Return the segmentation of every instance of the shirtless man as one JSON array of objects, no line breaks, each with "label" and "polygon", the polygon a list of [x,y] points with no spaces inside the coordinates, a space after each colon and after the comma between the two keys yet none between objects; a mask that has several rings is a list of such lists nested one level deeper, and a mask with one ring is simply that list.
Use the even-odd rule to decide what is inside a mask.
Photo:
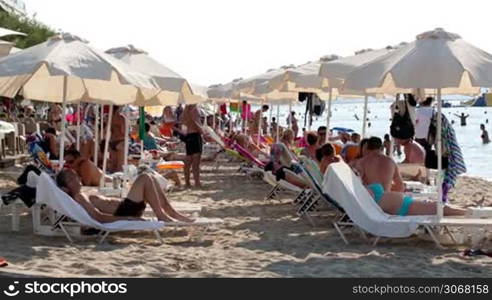
[{"label": "shirtless man", "polygon": [[80,178],[83,185],[86,186],[93,186],[91,187],[99,186],[103,177],[104,177],[106,182],[112,180],[108,177],[104,176],[102,171],[92,162],[88,159],[81,156],[81,154],[76,150],[70,150],[65,153],[65,159],[67,166],[68,166],[77,173]]},{"label": "shirtless man", "polygon": [[385,191],[390,192],[392,191],[397,192],[404,192],[405,188],[402,177],[395,162],[390,158],[383,154],[383,144],[381,138],[373,137],[368,140],[364,156],[357,165],[357,170],[365,185],[380,184],[382,185]]},{"label": "shirtless man", "polygon": [[263,113],[265,113],[269,110],[269,106],[267,105],[263,105],[261,109],[256,112],[253,119],[251,131],[253,134],[257,134],[259,133],[260,121],[263,117]]},{"label": "shirtless man", "polygon": [[396,139],[397,143],[402,146],[403,146],[405,155],[405,160],[401,163],[408,164],[412,164],[425,165],[425,151],[423,147],[412,139],[400,140],[402,139]]},{"label": "shirtless man", "polygon": [[193,104],[194,105],[186,105],[186,106],[182,114],[182,123],[187,129],[185,138],[184,138],[186,146],[186,155],[184,171],[186,188],[191,188],[190,178],[190,174],[192,171],[196,189],[197,188],[202,188],[200,177],[200,166],[203,149],[203,140],[202,138],[203,132],[200,115],[197,106]]},{"label": "shirtless man", "polygon": [[111,136],[109,144],[110,158],[111,164],[109,169],[113,172],[119,172],[123,171],[124,159],[124,147],[125,137],[125,118],[121,115],[120,106],[114,106],[112,119],[111,126]]},{"label": "shirtless man", "polygon": [[294,112],[293,111],[289,117],[288,116],[287,123],[290,124],[291,124],[291,129],[293,130],[294,134],[294,138],[297,138],[298,136],[299,130],[298,121],[296,117],[296,113]]},{"label": "shirtless man", "polygon": [[158,220],[166,222],[182,221],[183,222],[193,222],[193,220],[177,212],[170,204],[163,191],[159,188],[159,184],[157,180],[153,175],[145,173],[139,176],[134,183],[127,196],[124,200],[104,197],[97,195],[89,196],[81,192],[82,185],[80,179],[74,170],[65,169],[58,174],[56,179],[57,185],[69,195],[86,210],[93,219],[101,223],[110,223],[122,220],[140,220],[145,211],[147,204],[150,205]]}]

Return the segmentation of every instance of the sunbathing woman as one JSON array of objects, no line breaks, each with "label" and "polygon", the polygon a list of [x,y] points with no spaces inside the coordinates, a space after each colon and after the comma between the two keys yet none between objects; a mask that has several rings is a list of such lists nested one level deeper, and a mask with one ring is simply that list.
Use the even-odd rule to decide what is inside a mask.
[{"label": "sunbathing woman", "polygon": [[124,200],[103,197],[98,195],[88,196],[81,192],[81,182],[79,177],[74,170],[66,169],[59,173],[56,180],[59,187],[69,195],[87,211],[92,218],[101,223],[109,223],[121,220],[131,220],[140,219],[143,215],[147,204],[149,204],[157,217],[160,221],[169,222],[179,221],[186,222],[193,222],[193,220],[181,214],[173,209],[163,192],[159,187],[158,179],[153,175],[145,173],[139,176],[135,181],[127,196]]}]

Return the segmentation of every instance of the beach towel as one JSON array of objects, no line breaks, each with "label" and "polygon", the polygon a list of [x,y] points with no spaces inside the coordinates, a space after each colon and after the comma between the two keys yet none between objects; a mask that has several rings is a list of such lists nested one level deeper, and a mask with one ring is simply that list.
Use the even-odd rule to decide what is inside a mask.
[{"label": "beach towel", "polygon": [[318,164],[311,159],[305,156],[300,156],[300,161],[303,166],[312,177],[315,182],[319,185],[322,185],[323,181],[323,176],[319,167]]}]

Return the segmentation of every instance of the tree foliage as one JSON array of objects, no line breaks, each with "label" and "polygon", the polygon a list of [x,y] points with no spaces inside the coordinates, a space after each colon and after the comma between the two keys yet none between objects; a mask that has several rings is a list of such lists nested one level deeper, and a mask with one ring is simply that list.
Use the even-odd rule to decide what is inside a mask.
[{"label": "tree foliage", "polygon": [[10,36],[2,38],[2,39],[7,41],[14,42],[17,47],[23,49],[45,42],[45,41],[56,33],[53,30],[47,26],[31,18],[20,16],[2,11],[0,11],[0,27],[21,32],[27,34],[27,36]]}]

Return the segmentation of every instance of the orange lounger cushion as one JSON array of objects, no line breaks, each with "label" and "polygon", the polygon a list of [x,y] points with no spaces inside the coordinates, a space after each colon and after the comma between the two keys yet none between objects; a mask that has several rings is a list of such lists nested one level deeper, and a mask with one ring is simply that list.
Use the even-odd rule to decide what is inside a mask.
[{"label": "orange lounger cushion", "polygon": [[184,167],[184,162],[180,161],[173,161],[169,162],[162,162],[157,165],[157,169],[162,170],[176,170],[183,169]]}]

